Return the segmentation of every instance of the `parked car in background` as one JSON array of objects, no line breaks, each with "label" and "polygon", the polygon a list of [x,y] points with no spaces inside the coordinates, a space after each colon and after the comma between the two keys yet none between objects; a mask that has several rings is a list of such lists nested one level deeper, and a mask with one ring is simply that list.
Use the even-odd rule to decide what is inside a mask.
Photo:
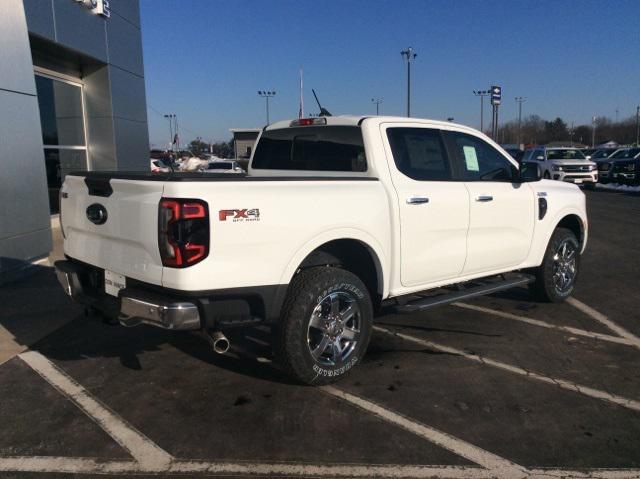
[{"label": "parked car in background", "polygon": [[526,151],[522,162],[530,162],[539,164],[542,171],[543,178],[569,182],[577,184],[583,184],[588,187],[593,187],[598,180],[597,164],[589,160],[580,149],[563,147],[538,147]]},{"label": "parked car in background", "polygon": [[172,171],[171,170],[171,168],[161,160],[159,159],[155,159],[151,158],[150,161],[150,170],[155,173],[166,172]]},{"label": "parked car in background", "polygon": [[245,170],[239,165],[237,161],[233,160],[224,161],[219,160],[209,162],[208,167],[202,171],[208,173],[245,173]]},{"label": "parked car in background", "polygon": [[609,178],[610,172],[613,162],[614,161],[610,159],[611,155],[618,151],[618,148],[602,148],[595,151],[591,156],[591,161],[594,161],[597,165],[598,168],[599,182],[604,183],[609,182]]},{"label": "parked car in background", "polygon": [[591,159],[590,158],[597,150],[597,148],[586,148],[581,150],[587,159]]},{"label": "parked car in background", "polygon": [[503,147],[508,154],[517,161],[521,163],[524,153],[525,153],[523,149],[517,148],[505,148]]},{"label": "parked car in background", "polygon": [[621,184],[636,185],[640,184],[640,147],[634,147],[630,148],[622,148],[616,151],[609,159],[613,161],[613,164],[611,168],[610,180]]}]

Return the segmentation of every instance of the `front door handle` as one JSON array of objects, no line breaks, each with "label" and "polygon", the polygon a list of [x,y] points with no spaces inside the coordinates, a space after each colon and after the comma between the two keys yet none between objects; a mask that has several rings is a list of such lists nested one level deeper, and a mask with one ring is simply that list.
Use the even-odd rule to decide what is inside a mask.
[{"label": "front door handle", "polygon": [[421,204],[428,203],[430,198],[426,197],[414,196],[414,197],[407,198],[406,203],[409,204]]},{"label": "front door handle", "polygon": [[478,202],[488,202],[493,201],[493,196],[487,195],[481,195],[476,198],[477,203]]}]

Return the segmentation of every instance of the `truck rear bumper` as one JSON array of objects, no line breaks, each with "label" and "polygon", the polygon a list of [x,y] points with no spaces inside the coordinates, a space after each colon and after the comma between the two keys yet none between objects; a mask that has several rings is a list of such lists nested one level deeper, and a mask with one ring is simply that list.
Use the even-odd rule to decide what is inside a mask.
[{"label": "truck rear bumper", "polygon": [[118,319],[123,326],[135,326],[141,324],[147,324],[171,330],[196,330],[201,329],[201,320],[197,305],[193,302],[167,300],[159,295],[127,289],[123,290],[119,298],[111,297],[105,294],[91,293],[83,288],[83,268],[68,261],[60,261],[55,264],[57,277],[64,290],[71,298],[80,303],[113,313],[116,309]]},{"label": "truck rear bumper", "polygon": [[96,309],[126,326],[145,324],[173,330],[192,330],[203,329],[213,331],[252,326],[262,322],[272,322],[278,319],[288,285],[272,285],[213,290],[183,291],[146,283],[130,278],[126,278],[126,287],[120,291],[117,297],[105,293],[104,282],[104,270],[70,258],[55,263],[56,274],[64,290],[74,301]]}]

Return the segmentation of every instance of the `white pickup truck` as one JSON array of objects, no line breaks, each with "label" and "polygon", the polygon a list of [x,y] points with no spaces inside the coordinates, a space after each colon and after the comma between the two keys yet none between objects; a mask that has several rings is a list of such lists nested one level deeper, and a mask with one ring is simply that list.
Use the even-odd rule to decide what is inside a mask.
[{"label": "white pickup truck", "polygon": [[541,179],[539,166],[532,163],[520,170],[518,164],[494,142],[476,130],[452,123],[409,118],[348,116],[310,118],[276,123],[263,128],[246,175],[179,173],[80,172],[67,175],[61,191],[61,221],[66,259],[56,263],[58,277],[69,296],[129,326],[144,323],[175,330],[193,329],[205,332],[218,352],[227,350],[226,330],[263,323],[273,326],[276,356],[286,373],[307,384],[326,384],[341,378],[364,356],[371,333],[374,314],[383,304],[401,311],[417,311],[465,298],[527,284],[542,301],[561,301],[572,293],[588,236],[585,196],[575,185]]}]

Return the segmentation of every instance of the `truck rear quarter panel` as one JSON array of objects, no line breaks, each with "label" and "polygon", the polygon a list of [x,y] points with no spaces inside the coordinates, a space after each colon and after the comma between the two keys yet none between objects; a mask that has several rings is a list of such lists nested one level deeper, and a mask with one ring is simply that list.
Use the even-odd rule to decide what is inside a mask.
[{"label": "truck rear quarter panel", "polygon": [[[207,202],[210,214],[210,252],[208,257],[199,264],[183,269],[163,268],[162,286],[187,291],[287,284],[304,258],[321,244],[338,239],[356,239],[366,244],[376,254],[383,270],[389,257],[391,232],[387,197],[380,182],[374,179],[351,180],[337,179],[320,181],[296,179],[242,182],[166,182],[164,190],[164,197],[197,198]],[[250,214],[231,214],[236,210],[257,210]]]}]

